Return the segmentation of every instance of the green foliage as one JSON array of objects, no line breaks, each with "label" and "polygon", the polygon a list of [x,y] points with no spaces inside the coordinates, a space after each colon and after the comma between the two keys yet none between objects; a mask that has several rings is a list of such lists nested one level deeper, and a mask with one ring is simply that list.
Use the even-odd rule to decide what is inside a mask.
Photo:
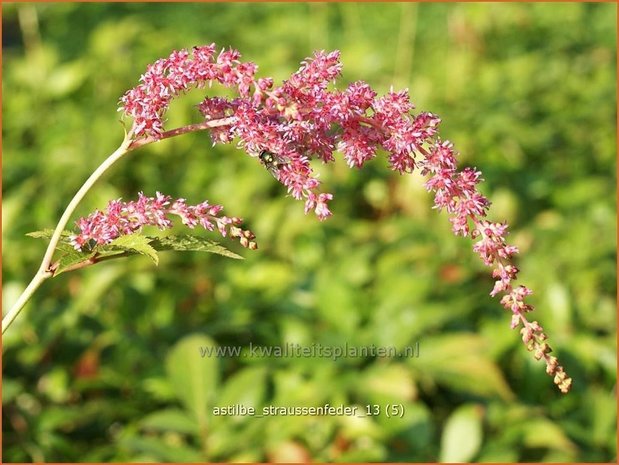
[{"label": "green foliage", "polygon": [[152,260],[156,266],[159,264],[159,258],[157,252],[150,244],[151,240],[147,237],[140,234],[133,234],[125,236],[121,236],[113,240],[108,246],[111,250],[111,255],[107,256],[115,256],[114,252],[119,252],[123,254],[137,254],[146,256]]},{"label": "green foliage", "polygon": [[[76,250],[70,243],[69,237],[72,233],[68,231],[62,231],[61,240],[56,248],[57,259],[52,265],[54,269],[54,275],[58,275],[64,272],[72,271],[84,265],[89,266],[105,260],[128,257],[132,255],[143,255],[151,259],[155,265],[159,265],[159,258],[158,251],[206,252],[237,259],[243,259],[243,257],[227,249],[218,243],[201,237],[186,235],[173,235],[161,237],[144,235],[139,233],[118,237],[109,244],[84,247],[83,251]],[[51,239],[53,232],[50,228],[45,230],[28,233],[26,235],[35,238]]]},{"label": "green foliage", "polygon": [[455,410],[446,421],[441,440],[441,452],[439,458],[441,462],[459,463],[468,462],[478,454],[482,441],[482,412],[480,406],[472,405],[463,405]]},{"label": "green foliage", "polygon": [[[320,224],[253,160],[231,145],[212,147],[207,133],[189,134],[140,149],[118,163],[90,192],[74,217],[88,214],[113,199],[158,191],[177,197],[226,205],[226,214],[243,217],[261,245],[259,251],[228,251],[207,236],[132,237],[97,250],[112,255],[136,255],[61,274],[45,283],[3,338],[3,457],[6,462],[289,461],[345,462],[349,461],[608,462],[616,460],[616,45],[616,4],[212,3],[10,3],[3,6],[3,307],[7,309],[37,270],[47,243],[24,236],[30,231],[53,227],[71,197],[96,166],[121,143],[124,131],[116,113],[118,98],[136,83],[147,64],[175,49],[211,42],[234,47],[260,66],[259,75],[285,79],[313,49],[341,49],[345,83],[363,79],[380,91],[407,86],[418,109],[442,116],[442,136],[456,143],[463,166],[476,166],[485,174],[482,189],[492,202],[491,219],[509,221],[512,242],[520,248],[521,279],[534,290],[535,317],[550,335],[552,346],[574,380],[573,392],[563,397],[524,347],[497,300],[488,296],[493,282],[464,239],[453,237],[444,213],[435,213],[420,176],[396,176],[380,157],[362,170],[349,170],[341,160],[333,166],[316,165],[328,190],[334,193],[334,217]],[[419,357],[298,357],[252,356],[250,346],[394,346],[399,352],[419,343]],[[383,414],[364,416],[215,416],[213,407],[240,404],[261,411],[265,406],[320,406],[326,404],[356,407],[381,406]],[[195,105],[204,94],[215,95],[222,89],[195,90],[172,105],[167,122],[169,128],[200,120]],[[92,255],[78,253],[65,241],[56,257],[65,268]],[[242,352],[203,358],[200,348],[239,347]],[[403,406],[402,418],[386,417],[385,405]],[[214,253],[158,254],[163,250],[205,251]]]},{"label": "green foliage", "polygon": [[201,237],[189,235],[171,235],[162,237],[147,237],[150,246],[156,251],[171,251],[200,252],[213,253],[230,258],[239,259],[245,258],[227,249],[219,243]]},{"label": "green foliage", "polygon": [[[52,264],[56,275],[64,272],[81,263],[84,263],[93,258],[97,252],[93,251],[80,251],[75,249],[70,243],[69,237],[72,233],[69,231],[63,231],[61,234],[61,238],[55,250],[55,262]],[[45,239],[49,242],[53,234],[53,229],[46,229],[44,230],[27,233],[26,236],[36,238]]]}]

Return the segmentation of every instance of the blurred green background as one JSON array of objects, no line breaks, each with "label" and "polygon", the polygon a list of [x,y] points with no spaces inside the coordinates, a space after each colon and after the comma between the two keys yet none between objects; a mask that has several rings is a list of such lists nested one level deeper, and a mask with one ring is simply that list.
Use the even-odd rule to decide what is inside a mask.
[{"label": "blurred green background", "polygon": [[[323,461],[608,462],[616,460],[616,85],[616,4],[268,4],[3,4],[3,230],[3,301],[5,310],[31,279],[42,258],[46,243],[23,234],[54,226],[68,201],[89,174],[123,139],[116,103],[125,90],[135,85],[145,66],[174,49],[213,42],[235,48],[260,67],[259,74],[285,80],[314,49],[341,50],[345,74],[339,86],[363,79],[381,93],[407,86],[419,110],[437,112],[443,119],[441,134],[461,151],[461,164],[479,167],[487,181],[480,187],[493,203],[491,219],[511,222],[511,241],[520,247],[521,280],[534,290],[535,315],[574,382],[572,393],[562,396],[509,327],[510,317],[488,294],[494,283],[466,240],[453,237],[445,213],[437,214],[419,176],[400,176],[388,171],[384,158],[352,171],[340,161],[320,171],[326,190],[335,194],[332,219],[320,224],[255,161],[232,146],[212,147],[207,133],[190,134],[143,148],[117,164],[88,195],[74,218],[104,206],[109,199],[159,191],[196,203],[206,198],[247,221],[261,245],[254,253],[225,243],[247,258],[243,261],[196,253],[165,253],[158,268],[145,257],[109,262],[47,281],[3,338],[3,461]],[[404,347],[419,342],[419,358],[296,358],[240,357],[200,358],[199,346],[311,344]],[[318,406],[327,402],[354,406],[402,404],[404,417],[213,417],[212,407],[239,403],[248,406]],[[168,129],[200,120],[195,106],[205,91],[193,91],[174,103],[168,116]]]}]

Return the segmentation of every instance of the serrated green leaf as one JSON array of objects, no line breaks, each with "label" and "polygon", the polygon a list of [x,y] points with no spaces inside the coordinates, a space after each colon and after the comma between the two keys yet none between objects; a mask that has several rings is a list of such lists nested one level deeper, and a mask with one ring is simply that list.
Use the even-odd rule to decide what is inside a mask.
[{"label": "serrated green leaf", "polygon": [[[70,243],[69,238],[72,234],[70,231],[63,231],[61,234],[61,239],[58,243],[55,250],[59,254],[59,258],[55,261],[56,267],[54,275],[60,274],[80,263],[84,262],[90,259],[95,255],[95,251],[80,251],[75,249]],[[44,239],[51,239],[54,230],[48,229],[25,234],[30,237]]]},{"label": "serrated green leaf", "polygon": [[118,237],[109,244],[99,247],[99,252],[103,255],[108,251],[114,251],[119,250],[129,254],[140,254],[149,257],[157,266],[159,262],[159,258],[157,252],[150,244],[152,238],[137,233]]},{"label": "serrated green leaf", "polygon": [[179,251],[185,251],[204,252],[217,254],[231,258],[238,259],[245,258],[227,249],[218,243],[198,236],[188,235],[173,235],[162,237],[149,237],[151,240],[150,244],[155,250],[162,251],[172,250]]},{"label": "serrated green leaf", "polygon": [[[61,234],[60,239],[56,248],[56,250],[64,253],[70,251],[75,251],[75,250],[69,239],[73,232],[64,230]],[[30,237],[44,239],[51,239],[54,231],[51,229],[46,229],[44,230],[36,231],[25,234]],[[91,252],[84,252],[85,255],[89,255]]]},{"label": "serrated green leaf", "polygon": [[[147,236],[137,233],[119,237],[109,244],[96,246],[92,250],[84,251],[75,250],[68,238],[74,233],[70,231],[63,231],[56,249],[59,255],[55,275],[63,273],[79,264],[90,260],[94,257],[98,260],[118,256],[118,258],[134,255],[146,255],[158,266],[159,259],[157,251],[188,251],[212,253],[236,259],[243,259],[243,257],[229,250],[215,241],[196,236],[186,235],[160,237],[152,236]],[[34,238],[51,239],[54,230],[46,229],[29,233],[27,235]]]},{"label": "serrated green leaf", "polygon": [[57,261],[56,259],[57,267],[54,276],[64,272],[78,264],[86,261],[92,258],[96,254],[93,252],[82,252],[78,251],[71,247],[59,246],[55,249],[61,253]]},{"label": "serrated green leaf", "polygon": [[[50,229],[45,229],[43,230],[35,231],[28,233],[26,233],[26,237],[27,236],[35,238],[51,238],[53,234],[54,230]],[[69,231],[64,230],[61,234],[61,238],[63,239],[67,239],[68,241],[68,238],[72,233]]]}]

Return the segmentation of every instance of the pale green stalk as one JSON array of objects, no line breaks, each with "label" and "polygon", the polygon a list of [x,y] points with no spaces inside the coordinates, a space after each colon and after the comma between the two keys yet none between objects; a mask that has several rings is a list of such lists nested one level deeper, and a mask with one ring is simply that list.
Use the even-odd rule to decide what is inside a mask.
[{"label": "pale green stalk", "polygon": [[6,315],[2,320],[2,333],[4,333],[14,320],[39,286],[47,279],[53,276],[52,261],[53,255],[60,239],[61,235],[71,216],[80,202],[95,183],[107,170],[111,166],[127,152],[131,143],[131,134],[128,133],[122,143],[90,176],[74,196],[66,208],[55,229],[52,236],[39,269],[29,284]]}]

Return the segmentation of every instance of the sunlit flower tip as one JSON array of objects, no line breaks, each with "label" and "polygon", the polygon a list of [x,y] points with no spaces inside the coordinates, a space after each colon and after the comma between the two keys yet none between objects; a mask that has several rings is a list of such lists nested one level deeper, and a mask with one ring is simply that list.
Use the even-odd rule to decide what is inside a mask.
[{"label": "sunlit flower tip", "polygon": [[238,237],[241,244],[244,247],[254,250],[257,248],[257,244],[252,240],[255,239],[255,235],[252,231],[248,230],[244,230],[240,228],[235,226],[230,226],[230,237]]},{"label": "sunlit flower tip", "polygon": [[564,372],[562,367],[558,367],[557,372],[554,379],[554,383],[558,386],[562,393],[568,393],[572,385],[572,378],[567,377],[566,373]]},{"label": "sunlit flower tip", "polygon": [[558,360],[556,357],[552,356],[548,356],[546,359],[546,370],[547,374],[554,374],[557,368],[558,364]]},{"label": "sunlit flower tip", "polygon": [[533,332],[529,327],[525,325],[520,331],[522,336],[522,341],[526,344],[533,340]]},{"label": "sunlit flower tip", "polygon": [[525,342],[525,346],[527,351],[532,352],[535,350],[536,346],[534,339],[531,339],[527,342]]},{"label": "sunlit flower tip", "polygon": [[562,384],[565,381],[566,375],[563,371],[562,367],[558,367],[555,371],[554,383],[558,385]]}]

